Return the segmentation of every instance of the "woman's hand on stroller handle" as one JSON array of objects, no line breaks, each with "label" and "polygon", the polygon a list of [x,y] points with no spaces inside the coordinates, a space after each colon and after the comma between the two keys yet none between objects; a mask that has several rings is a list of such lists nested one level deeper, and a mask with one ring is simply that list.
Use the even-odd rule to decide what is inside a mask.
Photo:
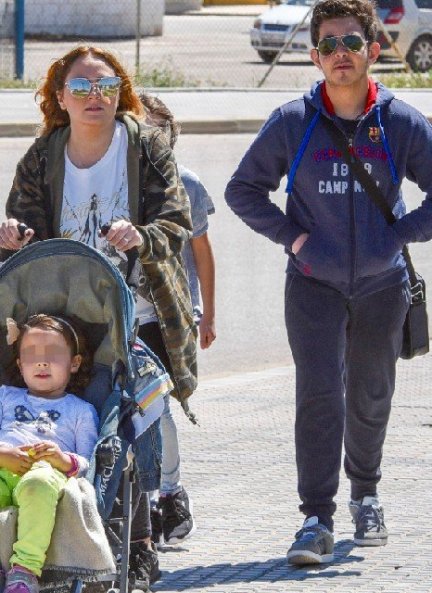
[{"label": "woman's hand on stroller handle", "polygon": [[129,221],[122,219],[109,224],[104,224],[100,229],[100,234],[106,238],[110,244],[118,250],[124,252],[136,247],[137,248],[143,244],[143,240],[142,236],[134,225]]},{"label": "woman's hand on stroller handle", "polygon": [[0,248],[11,250],[19,250],[29,242],[34,235],[34,230],[28,227],[23,223],[21,223],[17,220],[12,218],[7,220],[0,225]]}]

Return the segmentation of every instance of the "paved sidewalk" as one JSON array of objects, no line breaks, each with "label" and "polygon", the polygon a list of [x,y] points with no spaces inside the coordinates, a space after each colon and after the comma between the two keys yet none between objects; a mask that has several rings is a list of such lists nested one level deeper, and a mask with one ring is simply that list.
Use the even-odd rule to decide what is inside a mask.
[{"label": "paved sidewalk", "polygon": [[385,447],[382,482],[380,489],[390,536],[387,547],[371,549],[355,547],[352,542],[353,529],[346,504],[349,494],[346,476],[342,474],[335,525],[336,529],[336,559],[333,564],[312,568],[294,568],[287,565],[285,555],[295,532],[300,527],[301,517],[297,510],[295,458],[293,439],[295,373],[293,366],[214,380],[202,380],[198,392],[192,397],[191,404],[200,421],[200,427],[191,426],[177,406],[173,405],[181,440],[184,485],[193,498],[198,531],[182,548],[173,548],[159,555],[163,577],[154,587],[154,591],[169,592],[188,591],[200,593],[310,593],[357,592],[374,593],[432,593],[432,541],[430,524],[432,476],[432,354],[421,358],[400,362],[395,399]]},{"label": "paved sidewalk", "polygon": [[[286,102],[297,98],[303,94],[304,90],[298,89],[276,90],[264,90],[242,89],[235,90],[205,89],[176,90],[154,89],[153,91],[167,104],[181,124],[183,133],[231,133],[256,132],[275,108]],[[22,90],[0,90],[0,137],[33,136],[37,125],[40,121],[39,110],[34,100],[34,92]],[[432,120],[432,90],[398,90],[395,91],[396,97],[402,99],[418,109]]]}]

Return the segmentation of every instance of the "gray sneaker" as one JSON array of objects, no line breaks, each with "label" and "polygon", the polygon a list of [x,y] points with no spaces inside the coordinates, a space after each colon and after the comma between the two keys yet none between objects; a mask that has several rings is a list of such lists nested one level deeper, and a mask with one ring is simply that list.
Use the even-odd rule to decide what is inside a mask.
[{"label": "gray sneaker", "polygon": [[314,516],[305,520],[302,529],[296,533],[294,542],[288,551],[287,556],[288,563],[296,565],[318,564],[332,562],[334,559],[334,538],[332,533],[322,524],[318,523],[318,517]]},{"label": "gray sneaker", "polygon": [[360,546],[382,546],[387,544],[388,538],[388,533],[384,521],[384,516],[383,507],[381,506],[377,497],[366,496],[360,501],[350,501],[349,508],[351,514],[355,525],[354,543]]}]

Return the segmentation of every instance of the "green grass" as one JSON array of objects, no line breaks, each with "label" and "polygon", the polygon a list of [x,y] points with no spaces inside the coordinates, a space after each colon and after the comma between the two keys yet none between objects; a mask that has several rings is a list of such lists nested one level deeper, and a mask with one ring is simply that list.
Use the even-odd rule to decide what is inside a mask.
[{"label": "green grass", "polygon": [[405,73],[385,74],[381,74],[379,77],[380,82],[390,88],[432,88],[432,69],[425,73]]},{"label": "green grass", "polygon": [[25,81],[14,79],[0,79],[0,89],[25,89],[36,90],[38,84],[34,81],[28,80],[30,81]]},{"label": "green grass", "polygon": [[196,87],[200,86],[200,81],[188,77],[177,68],[168,60],[167,61],[150,65],[143,65],[138,73],[135,77],[135,85],[143,87],[163,88],[188,87]]}]

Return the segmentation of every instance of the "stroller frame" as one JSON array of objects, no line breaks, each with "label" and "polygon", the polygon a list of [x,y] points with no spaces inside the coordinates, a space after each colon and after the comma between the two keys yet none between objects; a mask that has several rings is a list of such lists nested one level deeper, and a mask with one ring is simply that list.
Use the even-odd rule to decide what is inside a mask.
[{"label": "stroller frame", "polygon": [[[99,342],[95,355],[95,361],[112,368],[113,384],[121,389],[128,402],[127,408],[132,413],[137,409],[134,398],[137,394],[131,386],[142,369],[133,365],[131,348],[135,340],[135,305],[133,295],[118,269],[102,253],[80,242],[67,239],[50,239],[27,246],[10,257],[0,268],[0,324],[8,317],[13,317],[19,324],[35,313],[76,315],[85,323],[100,325],[106,327],[105,334]],[[132,484],[135,480],[135,461],[123,471],[123,495],[122,516],[118,518],[107,518],[104,522],[109,539],[115,543],[111,547],[117,566],[116,573],[89,578],[71,578],[70,592],[80,593],[85,582],[112,582],[111,593],[129,593],[129,554],[131,530]],[[97,474],[96,458],[99,445],[111,435],[117,435],[118,424],[110,425],[107,419],[109,414],[102,415],[100,436],[90,465],[89,480]],[[151,352],[150,379],[159,381],[165,376],[169,378],[159,360]],[[5,341],[6,328],[0,326],[0,354],[6,356],[2,359],[6,365],[12,354]],[[124,314],[120,320],[113,316],[106,318],[107,302],[114,311],[121,309]],[[50,269],[49,282],[41,282],[41,275]],[[114,523],[120,527],[121,537],[113,530]],[[54,590],[49,585],[45,587],[42,582],[41,590]],[[169,390],[157,395],[162,398]],[[98,311],[94,317],[92,309]]]}]

